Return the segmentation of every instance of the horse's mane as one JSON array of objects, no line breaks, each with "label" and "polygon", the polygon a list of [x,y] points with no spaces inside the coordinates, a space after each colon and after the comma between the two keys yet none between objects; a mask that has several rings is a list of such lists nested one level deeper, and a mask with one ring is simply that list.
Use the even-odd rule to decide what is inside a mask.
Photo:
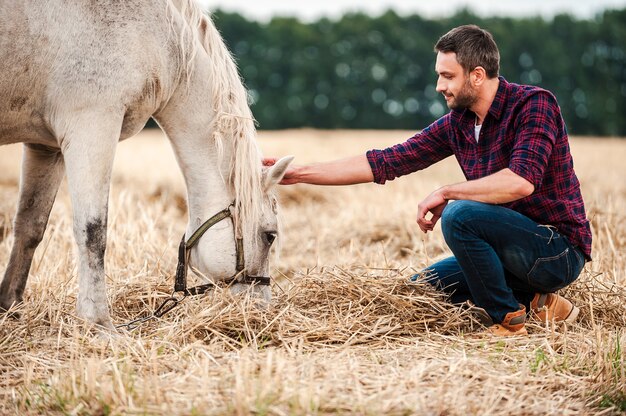
[{"label": "horse's mane", "polygon": [[[187,56],[185,69],[188,75],[193,69],[193,58],[196,52],[197,39],[209,56],[211,82],[210,101],[212,108],[212,124],[211,128],[214,142],[220,156],[219,161],[223,160],[224,145],[232,144],[232,156],[228,164],[228,183],[232,188],[236,204],[237,216],[240,220],[236,232],[249,234],[259,223],[263,198],[261,156],[256,140],[255,122],[247,101],[247,93],[240,77],[235,63],[221,36],[211,20],[194,0],[178,0],[180,12],[189,26],[184,30],[189,32],[182,35],[182,48],[191,45],[191,49],[182,53]],[[191,42],[185,42],[186,35],[191,35]]]}]

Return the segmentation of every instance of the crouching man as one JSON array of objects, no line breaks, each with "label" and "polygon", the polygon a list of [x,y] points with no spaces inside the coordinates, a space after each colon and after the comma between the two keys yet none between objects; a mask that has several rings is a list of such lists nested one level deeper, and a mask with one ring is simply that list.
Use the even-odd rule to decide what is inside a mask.
[{"label": "crouching man", "polygon": [[[499,75],[499,50],[491,34],[475,25],[456,27],[440,38],[435,47],[436,54],[437,91],[444,95],[450,112],[405,142],[383,150],[370,150],[366,154],[331,162],[290,167],[283,180],[282,184],[305,183],[327,185],[343,185],[370,182],[382,183],[425,168],[451,155],[457,158],[467,181],[436,189],[418,205],[417,224],[427,234],[441,218],[443,236],[453,255],[432,265],[414,278],[424,280],[449,293],[453,302],[471,302],[487,324],[487,332],[497,336],[524,335],[528,309],[538,319],[570,322],[576,319],[578,308],[555,292],[575,281],[591,254],[591,230],[586,216],[578,179],[575,174],[564,121],[554,95],[541,88],[510,83]],[[271,165],[275,159],[266,159],[264,164]]]}]

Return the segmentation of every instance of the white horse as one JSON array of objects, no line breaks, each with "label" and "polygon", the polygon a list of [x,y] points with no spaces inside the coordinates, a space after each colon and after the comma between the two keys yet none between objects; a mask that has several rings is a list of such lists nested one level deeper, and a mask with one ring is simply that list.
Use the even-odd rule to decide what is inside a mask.
[{"label": "white horse", "polygon": [[[0,309],[7,310],[22,299],[35,249],[42,239],[56,194],[64,172],[67,176],[73,209],[74,234],[78,250],[79,292],[77,302],[77,314],[92,323],[112,328],[105,287],[104,258],[106,243],[107,207],[112,166],[117,143],[138,133],[150,117],[154,117],[168,136],[186,183],[189,214],[186,236],[190,236],[203,222],[235,201],[233,222],[224,220],[210,229],[190,252],[189,264],[216,281],[235,274],[236,254],[234,234],[243,237],[246,272],[253,276],[268,276],[268,258],[271,244],[277,233],[275,199],[269,191],[282,177],[291,159],[284,159],[264,173],[256,143],[253,117],[247,103],[247,95],[231,56],[213,23],[193,0],[111,0],[93,1],[71,0],[0,0],[0,145],[23,142],[24,150],[18,208],[14,222],[14,243],[0,290]],[[270,295],[268,286],[254,287],[267,300]]]}]

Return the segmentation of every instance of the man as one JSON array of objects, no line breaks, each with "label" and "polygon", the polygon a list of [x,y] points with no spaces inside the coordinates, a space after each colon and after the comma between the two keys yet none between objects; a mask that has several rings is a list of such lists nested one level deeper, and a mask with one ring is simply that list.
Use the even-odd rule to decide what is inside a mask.
[{"label": "man", "polygon": [[[469,25],[455,28],[440,38],[435,47],[436,53],[437,91],[443,94],[451,111],[404,143],[382,150],[372,150],[362,155],[326,163],[294,167],[287,172],[282,184],[305,183],[331,185],[346,185],[373,181],[380,184],[400,176],[423,169],[451,155],[455,155],[466,177],[466,182],[448,185],[434,191],[418,205],[417,223],[424,233],[431,231],[441,218],[443,235],[453,255],[429,267],[420,277],[451,294],[452,302],[469,302],[484,318],[488,333],[502,336],[527,334],[525,324],[527,308],[539,319],[572,322],[579,310],[567,300],[554,293],[576,279],[591,254],[591,233],[570,152],[566,130],[556,99],[550,92],[536,87],[513,84],[499,76],[499,51],[490,33],[476,26]],[[271,165],[274,159],[266,159],[265,164]]]}]

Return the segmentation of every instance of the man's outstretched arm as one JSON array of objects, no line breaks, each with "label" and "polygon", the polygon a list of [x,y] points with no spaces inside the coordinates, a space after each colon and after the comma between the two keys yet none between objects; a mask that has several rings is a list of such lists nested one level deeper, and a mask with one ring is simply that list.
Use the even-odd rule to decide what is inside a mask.
[{"label": "man's outstretched arm", "polygon": [[[300,166],[296,165],[291,165],[286,172],[281,184],[286,185],[300,183],[304,183],[320,185],[349,185],[363,183],[373,182],[374,177],[366,155],[365,154],[332,161]],[[262,161],[265,166],[270,166],[274,164],[277,159],[267,158]]]}]

